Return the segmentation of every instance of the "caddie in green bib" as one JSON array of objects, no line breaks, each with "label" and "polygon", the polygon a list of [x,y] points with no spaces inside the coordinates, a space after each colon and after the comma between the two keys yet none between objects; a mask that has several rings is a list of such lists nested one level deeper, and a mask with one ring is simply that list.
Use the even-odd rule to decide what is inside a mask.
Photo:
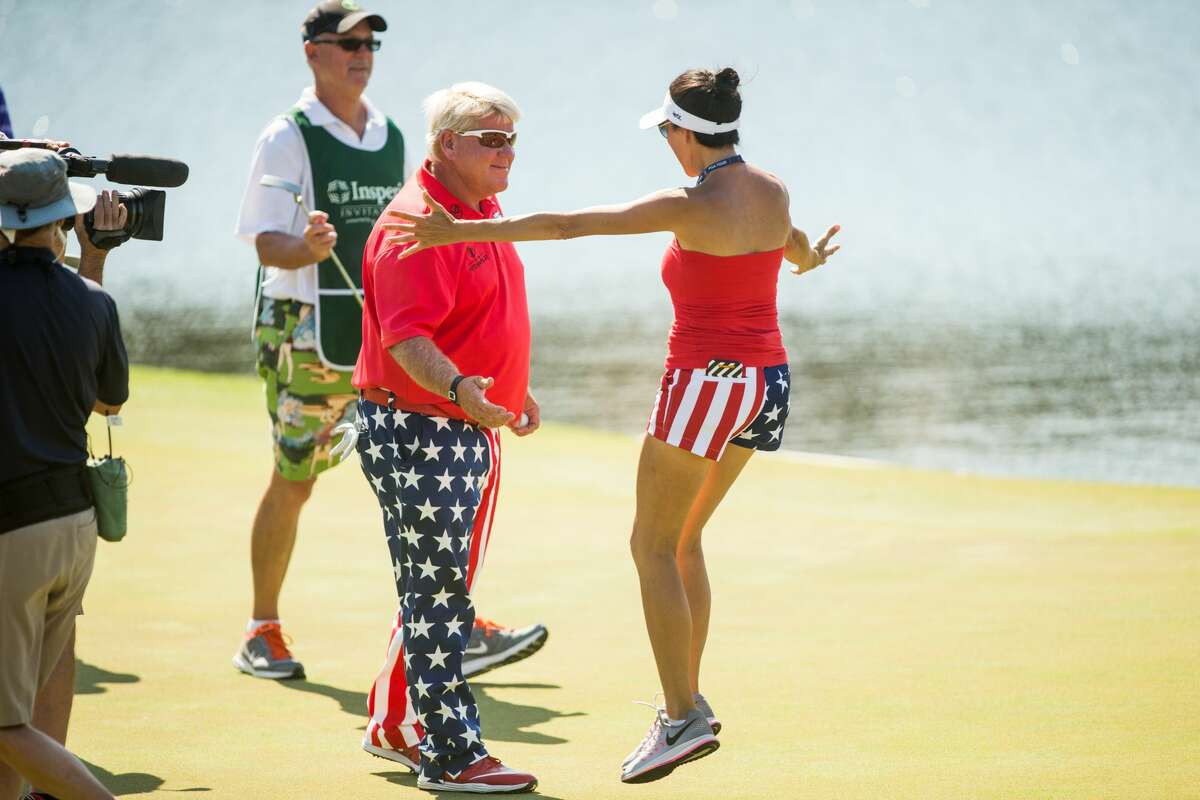
[{"label": "caddie in green bib", "polygon": [[[296,108],[289,113],[302,134],[312,171],[315,209],[326,212],[338,235],[334,250],[362,295],[362,252],[376,219],[400,188],[404,179],[404,145],[401,133],[390,118],[387,123],[387,140],[382,148],[373,152],[353,148],[340,142],[322,127],[313,125],[302,111]],[[316,333],[318,353],[323,362],[334,369],[353,371],[361,346],[361,306],[330,257],[317,265]]]}]

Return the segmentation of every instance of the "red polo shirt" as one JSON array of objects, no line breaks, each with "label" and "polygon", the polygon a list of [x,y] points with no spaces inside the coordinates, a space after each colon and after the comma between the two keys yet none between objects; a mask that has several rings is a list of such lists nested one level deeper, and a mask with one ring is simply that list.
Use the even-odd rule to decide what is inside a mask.
[{"label": "red polo shirt", "polygon": [[[434,406],[444,416],[462,419],[467,415],[443,395],[426,391],[405,372],[387,350],[400,341],[419,336],[431,339],[464,375],[480,375],[496,379],[486,397],[518,415],[522,412],[528,384],[531,339],[523,267],[512,243],[462,243],[431,248],[401,260],[399,246],[381,250],[386,233],[380,223],[397,219],[384,213],[379,217],[364,249],[362,271],[364,292],[363,343],[353,376],[353,385],[359,389],[380,388],[395,393],[399,405]],[[420,193],[421,186],[458,219],[480,219],[501,216],[501,209],[494,196],[481,201],[482,213],[456,198],[432,175],[427,161],[414,180],[409,180],[386,208],[421,214],[429,212]]]}]

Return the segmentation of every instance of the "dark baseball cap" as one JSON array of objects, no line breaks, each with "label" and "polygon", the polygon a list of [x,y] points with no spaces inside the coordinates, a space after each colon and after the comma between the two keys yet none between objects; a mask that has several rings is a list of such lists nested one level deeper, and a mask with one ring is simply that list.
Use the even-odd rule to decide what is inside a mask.
[{"label": "dark baseball cap", "polygon": [[387,30],[387,24],[382,16],[365,11],[355,0],[325,0],[310,10],[302,26],[302,34],[306,40],[325,33],[346,33],[360,22],[366,20],[373,31],[380,32]]}]

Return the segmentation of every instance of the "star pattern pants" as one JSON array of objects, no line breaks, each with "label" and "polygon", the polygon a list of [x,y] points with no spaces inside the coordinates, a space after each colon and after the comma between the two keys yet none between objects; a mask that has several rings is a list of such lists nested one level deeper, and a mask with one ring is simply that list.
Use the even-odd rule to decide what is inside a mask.
[{"label": "star pattern pants", "polygon": [[469,591],[486,549],[499,479],[500,446],[498,433],[460,421],[405,412],[362,399],[358,400],[359,451],[362,468],[379,501],[400,604],[384,669],[371,691],[368,737],[375,745],[399,749],[420,742],[422,775],[431,780],[447,773],[453,776],[488,754],[480,739],[480,722],[474,698],[462,675],[462,657],[476,616]]}]

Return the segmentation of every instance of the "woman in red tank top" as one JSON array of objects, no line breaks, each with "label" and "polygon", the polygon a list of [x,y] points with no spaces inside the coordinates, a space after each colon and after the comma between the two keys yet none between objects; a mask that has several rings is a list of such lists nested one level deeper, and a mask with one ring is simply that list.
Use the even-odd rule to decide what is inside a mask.
[{"label": "woman in red tank top", "polygon": [[819,266],[840,247],[829,243],[839,226],[832,226],[813,248],[804,233],[791,225],[787,189],[777,177],[746,163],[736,152],[741,104],[738,73],[728,67],[717,73],[689,69],[672,82],[662,106],[642,117],[642,128],[657,127],[687,176],[698,178],[696,186],[661,191],[633,202],[566,213],[543,213],[475,221],[456,220],[428,195],[428,216],[391,212],[403,220],[383,225],[396,232],[387,242],[408,246],[408,254],[430,247],[469,241],[522,241],[671,231],[676,235],[662,261],[662,276],[675,308],[664,375],[651,414],[638,469],[636,512],[631,544],[639,576],[645,616],[665,700],[644,740],[623,762],[621,779],[632,784],[654,780],[716,749],[720,723],[700,691],[699,668],[706,641],[711,599],[701,544],[703,528],[755,450],[778,449],[788,411],[789,371],[777,320],[775,280],[784,258],[798,275]]}]

